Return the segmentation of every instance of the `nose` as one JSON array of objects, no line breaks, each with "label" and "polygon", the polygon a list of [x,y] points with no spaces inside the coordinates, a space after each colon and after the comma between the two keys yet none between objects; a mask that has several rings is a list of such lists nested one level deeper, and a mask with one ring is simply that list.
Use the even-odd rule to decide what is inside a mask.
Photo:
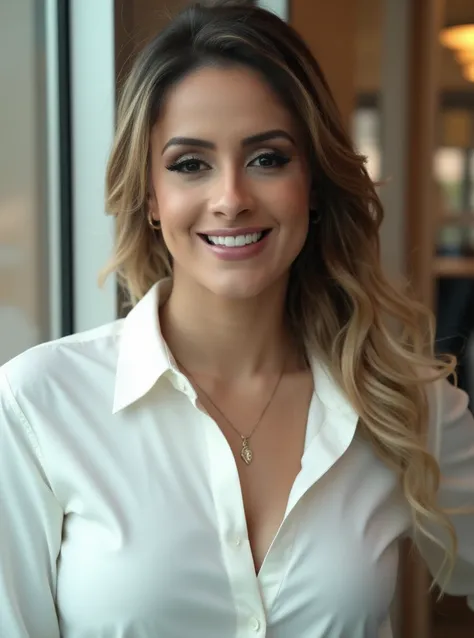
[{"label": "nose", "polygon": [[217,177],[214,184],[210,201],[211,212],[218,216],[234,219],[241,214],[250,211],[253,207],[253,199],[251,191],[245,175],[241,171],[234,167],[228,167]]}]

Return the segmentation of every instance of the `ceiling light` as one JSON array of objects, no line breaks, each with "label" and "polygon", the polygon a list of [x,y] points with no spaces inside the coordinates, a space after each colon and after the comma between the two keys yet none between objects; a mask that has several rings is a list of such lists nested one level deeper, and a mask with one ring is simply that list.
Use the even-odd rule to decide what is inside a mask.
[{"label": "ceiling light", "polygon": [[472,24],[464,24],[443,28],[440,34],[440,41],[445,47],[456,50],[474,50],[474,23]]}]

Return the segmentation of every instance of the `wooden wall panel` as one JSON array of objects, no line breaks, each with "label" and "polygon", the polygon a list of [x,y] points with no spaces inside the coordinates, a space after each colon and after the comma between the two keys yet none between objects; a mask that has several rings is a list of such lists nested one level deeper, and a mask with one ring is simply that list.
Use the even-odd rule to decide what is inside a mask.
[{"label": "wooden wall panel", "polygon": [[439,84],[439,60],[441,51],[437,36],[444,20],[444,0],[413,0],[411,4],[412,10],[412,29],[410,66],[411,74],[409,90],[409,144],[407,161],[408,171],[408,194],[406,206],[406,238],[407,252],[406,256],[409,274],[420,300],[432,307],[433,303],[433,282],[432,269],[436,224],[437,197],[432,166],[436,144],[436,123],[438,108]]},{"label": "wooden wall panel", "polygon": [[323,69],[347,125],[350,124],[355,102],[355,88],[356,38],[356,22],[357,2],[353,0],[291,0],[290,9],[290,22],[306,41]]}]

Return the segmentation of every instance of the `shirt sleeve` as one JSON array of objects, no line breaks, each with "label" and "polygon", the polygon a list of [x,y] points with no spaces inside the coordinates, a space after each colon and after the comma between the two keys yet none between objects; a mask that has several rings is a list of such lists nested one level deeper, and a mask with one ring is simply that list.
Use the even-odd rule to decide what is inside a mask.
[{"label": "shirt sleeve", "polygon": [[[453,572],[450,581],[444,588],[446,593],[457,596],[467,596],[468,604],[474,611],[474,419],[468,408],[468,399],[467,394],[444,380],[433,383],[429,391],[429,405],[430,415],[429,424],[430,446],[439,463],[441,472],[441,481],[438,497],[439,504],[446,510],[464,510],[464,513],[448,513],[457,535],[458,549]],[[418,547],[431,573],[434,577],[441,568],[444,554],[436,544],[420,534],[417,540]],[[437,535],[443,542],[450,539],[448,535],[442,537]]]},{"label": "shirt sleeve", "polygon": [[60,634],[55,605],[56,575],[56,561],[60,550],[63,512],[52,491],[45,474],[40,451],[33,429],[27,421],[14,397],[4,371],[0,368],[0,636],[11,638],[59,638]]}]

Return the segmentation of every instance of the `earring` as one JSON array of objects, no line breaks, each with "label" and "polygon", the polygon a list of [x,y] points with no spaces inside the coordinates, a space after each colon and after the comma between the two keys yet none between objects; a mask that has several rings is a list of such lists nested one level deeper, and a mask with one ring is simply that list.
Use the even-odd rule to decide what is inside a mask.
[{"label": "earring", "polygon": [[310,209],[310,222],[312,225],[316,225],[320,222],[321,218],[321,216],[317,211],[316,209]]},{"label": "earring", "polygon": [[147,220],[149,225],[153,231],[160,231],[161,229],[161,223],[158,219],[158,221],[153,220],[150,209],[147,215]]}]

